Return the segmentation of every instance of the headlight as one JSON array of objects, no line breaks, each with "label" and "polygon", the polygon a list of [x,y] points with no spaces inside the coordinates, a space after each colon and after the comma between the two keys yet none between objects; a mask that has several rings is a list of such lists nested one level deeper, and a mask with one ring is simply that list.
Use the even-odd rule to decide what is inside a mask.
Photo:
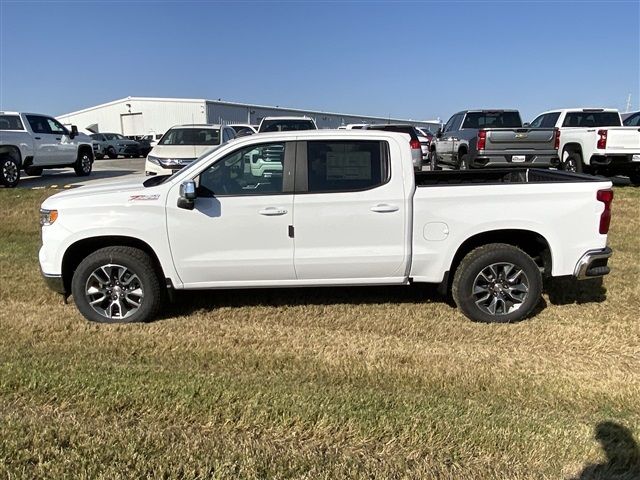
[{"label": "headlight", "polygon": [[40,226],[48,226],[53,224],[57,220],[58,216],[58,210],[52,210],[40,209]]},{"label": "headlight", "polygon": [[149,162],[154,164],[160,166],[160,159],[154,156],[147,155],[147,159]]}]

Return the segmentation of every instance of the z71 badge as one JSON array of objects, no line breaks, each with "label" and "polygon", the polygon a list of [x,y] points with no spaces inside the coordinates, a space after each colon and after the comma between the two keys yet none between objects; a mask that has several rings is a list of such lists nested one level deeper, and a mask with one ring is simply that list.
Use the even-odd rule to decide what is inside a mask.
[{"label": "z71 badge", "polygon": [[161,196],[158,194],[155,194],[151,195],[134,195],[130,196],[129,201],[149,201],[156,200]]}]

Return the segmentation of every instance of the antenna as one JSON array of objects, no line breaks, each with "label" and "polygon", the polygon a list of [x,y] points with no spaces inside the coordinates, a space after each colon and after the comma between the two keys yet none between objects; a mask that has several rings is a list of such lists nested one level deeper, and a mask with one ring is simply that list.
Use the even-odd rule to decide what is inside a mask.
[{"label": "antenna", "polygon": [[631,93],[628,94],[628,96],[625,111],[625,113],[627,113],[631,111]]}]

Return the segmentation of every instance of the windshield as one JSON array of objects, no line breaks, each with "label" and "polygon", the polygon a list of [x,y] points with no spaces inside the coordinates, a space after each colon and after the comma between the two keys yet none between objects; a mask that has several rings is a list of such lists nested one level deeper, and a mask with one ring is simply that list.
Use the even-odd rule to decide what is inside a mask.
[{"label": "windshield", "polygon": [[288,131],[311,130],[315,130],[316,128],[314,124],[311,120],[285,120],[275,119],[273,120],[267,120],[263,121],[260,128],[260,132],[273,132]]},{"label": "windshield", "polygon": [[161,145],[220,145],[220,130],[212,128],[174,128],[167,132],[163,137],[158,144]]},{"label": "windshield", "polygon": [[509,112],[497,111],[495,112],[469,112],[466,116],[462,128],[467,129],[494,128],[518,128],[523,126],[518,112]]}]

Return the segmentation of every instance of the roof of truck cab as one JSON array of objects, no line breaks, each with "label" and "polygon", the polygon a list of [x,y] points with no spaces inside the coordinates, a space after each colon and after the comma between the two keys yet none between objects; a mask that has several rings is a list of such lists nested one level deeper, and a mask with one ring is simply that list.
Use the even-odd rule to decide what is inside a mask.
[{"label": "roof of truck cab", "polygon": [[463,110],[459,112],[455,113],[457,114],[462,113],[482,113],[513,112],[518,113],[520,112],[516,109],[472,109],[468,110]]},{"label": "roof of truck cab", "polygon": [[574,108],[562,108],[549,110],[541,113],[536,116],[552,113],[583,112],[611,112],[620,113],[617,109],[613,108],[591,107],[578,107]]}]

